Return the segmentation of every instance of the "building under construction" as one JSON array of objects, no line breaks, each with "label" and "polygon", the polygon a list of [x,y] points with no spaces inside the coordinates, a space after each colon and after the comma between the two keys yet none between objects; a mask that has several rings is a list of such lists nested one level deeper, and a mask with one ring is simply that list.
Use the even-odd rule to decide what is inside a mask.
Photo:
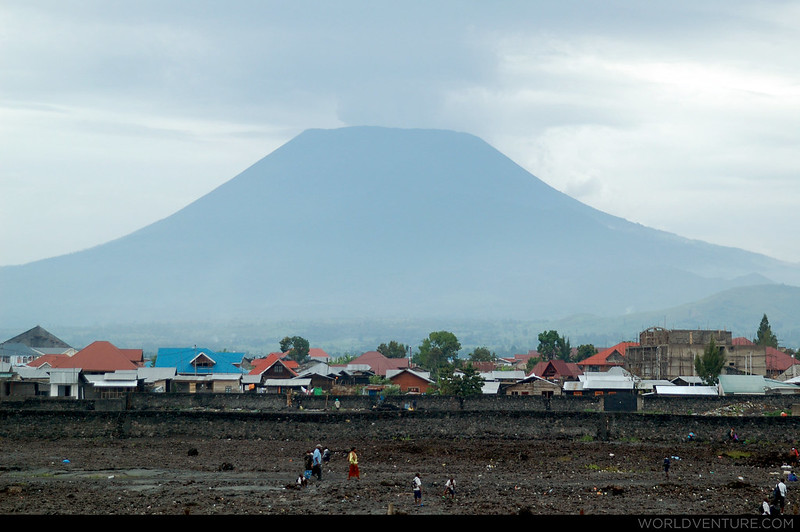
[{"label": "building under construction", "polygon": [[702,356],[713,336],[716,346],[720,348],[726,359],[722,374],[750,374],[766,376],[766,353],[764,348],[756,345],[733,345],[731,332],[720,330],[670,330],[659,327],[652,327],[640,333],[639,346],[632,345],[627,348],[625,358],[625,368],[642,379],[661,379],[670,380],[680,376],[695,376],[695,357]]}]

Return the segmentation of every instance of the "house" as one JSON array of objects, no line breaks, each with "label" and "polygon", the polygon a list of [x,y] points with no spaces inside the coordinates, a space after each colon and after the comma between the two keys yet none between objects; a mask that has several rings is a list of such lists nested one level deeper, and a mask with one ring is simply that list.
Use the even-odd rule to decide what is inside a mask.
[{"label": "house", "polygon": [[718,388],[720,396],[729,395],[764,395],[767,389],[767,385],[763,376],[759,375],[719,375],[718,380]]},{"label": "house", "polygon": [[209,349],[193,347],[185,348],[158,348],[154,367],[162,368],[173,367],[178,375],[207,375],[216,373],[227,374],[236,374],[240,375],[245,372],[240,368],[244,357],[244,353],[232,352],[215,352]]},{"label": "house", "polygon": [[239,352],[215,352],[206,348],[189,347],[175,348],[158,348],[154,368],[175,368],[176,374],[172,381],[172,391],[183,393],[238,393],[242,391],[242,377],[245,371],[241,368],[244,354]]},{"label": "house", "polygon": [[502,383],[498,381],[488,381],[484,380],[483,382],[481,391],[483,395],[499,395],[501,388],[509,385],[506,383]]},{"label": "house", "polygon": [[472,365],[472,367],[480,373],[490,373],[494,371],[498,371],[498,367],[506,367],[505,364],[499,364],[495,361],[469,361],[468,364]]},{"label": "house", "polygon": [[12,366],[24,365],[29,363],[39,357],[43,355],[43,353],[33,348],[21,343],[11,343],[7,342],[0,345],[0,363],[6,363]]},{"label": "house", "polygon": [[671,384],[673,385],[655,385],[653,392],[657,395],[661,396],[688,397],[719,396],[718,386],[710,386],[700,385],[686,386]]},{"label": "house", "polygon": [[119,370],[136,370],[139,366],[136,361],[143,360],[140,350],[121,350],[108,341],[95,341],[72,356],[59,358],[51,360],[51,368],[56,369],[78,369],[87,374],[113,372]]},{"label": "house", "polygon": [[43,354],[26,364],[29,367],[47,369],[53,367],[58,364],[58,360],[67,358],[71,355],[63,354]]},{"label": "house", "polygon": [[371,380],[376,374],[368,364],[354,364],[350,363],[342,367],[332,365],[331,369],[336,371],[331,374],[335,379],[335,386],[350,387],[365,386],[369,385]]},{"label": "house", "polygon": [[386,378],[390,380],[392,384],[400,388],[401,393],[414,394],[425,394],[434,383],[430,378],[430,373],[405,368],[403,369],[389,369],[386,373]]},{"label": "house", "polygon": [[542,378],[559,383],[563,383],[569,381],[576,381],[583,372],[576,363],[569,363],[555,358],[554,360],[542,361],[535,365],[531,373]]},{"label": "house", "polygon": [[568,387],[565,386],[565,392],[568,388],[571,395],[603,395],[621,393],[635,393],[635,380],[633,375],[621,368],[613,368],[606,371],[600,372],[587,372],[579,376],[578,384]]},{"label": "house", "polygon": [[0,344],[0,362],[9,363],[13,366],[27,364],[40,355],[59,353],[69,355],[75,354],[76,350],[38,325],[37,326],[14,337]]},{"label": "house", "polygon": [[4,375],[0,379],[0,397],[23,397],[48,396],[50,392],[50,376],[48,371],[23,365],[21,366],[11,366],[10,364],[0,363],[4,369],[0,369],[0,374]]},{"label": "house", "polygon": [[261,375],[265,378],[292,378],[297,376],[298,363],[285,357],[285,354],[279,353],[272,353],[264,358],[255,359],[251,362],[252,368],[248,373],[251,375]]},{"label": "house", "polygon": [[797,384],[779,380],[765,378],[766,393],[771,394],[794,395],[800,393],[800,388]]},{"label": "house", "polygon": [[49,397],[69,397],[79,399],[83,399],[83,384],[85,381],[82,376],[82,372],[80,368],[52,368],[48,371],[50,388],[49,393]]},{"label": "house", "polygon": [[294,378],[286,379],[282,378],[276,379],[266,379],[263,384],[264,392],[267,393],[284,395],[290,393],[297,393],[306,394],[311,384],[311,379],[296,377]]},{"label": "house", "polygon": [[242,383],[244,391],[251,392],[260,392],[262,393],[266,391],[264,383],[268,380],[281,379],[291,379],[298,376],[297,370],[299,366],[297,362],[287,358],[285,353],[270,353],[267,357],[251,360],[252,369],[242,378]]},{"label": "house", "polygon": [[11,387],[10,386],[16,376],[16,374],[12,371],[12,367],[10,363],[6,362],[0,362],[0,398],[10,396]]},{"label": "house", "polygon": [[628,346],[625,355],[625,368],[643,379],[665,379],[669,380],[682,375],[695,375],[695,359],[702,355],[712,339],[725,356],[726,364],[723,374],[738,374],[767,375],[766,354],[763,347],[756,346],[750,342],[734,341],[730,332],[722,330],[671,330],[659,327],[652,327],[640,333],[638,345]]},{"label": "house", "polygon": [[528,353],[522,354],[514,354],[513,357],[503,358],[499,359],[515,369],[527,372],[527,365],[530,359],[540,360],[542,355],[535,350],[529,350]]},{"label": "house", "polygon": [[525,371],[520,370],[495,370],[493,371],[478,373],[483,380],[482,393],[488,395],[495,395],[502,392],[504,388],[520,381],[526,377]]},{"label": "house", "polygon": [[85,374],[84,398],[91,399],[104,399],[124,397],[128,393],[135,392],[140,389],[140,380],[136,369],[111,372],[100,374]]},{"label": "house", "polygon": [[562,387],[557,383],[538,376],[533,373],[527,377],[513,384],[510,384],[504,387],[504,391],[505,395],[540,396],[550,397],[556,395],[562,395]]},{"label": "house", "polygon": [[676,386],[675,384],[667,380],[645,380],[635,379],[635,388],[638,392],[643,393],[651,393],[655,391],[656,387]]},{"label": "house", "polygon": [[176,374],[172,382],[172,387],[174,392],[183,393],[240,393],[242,390],[241,378],[244,376],[240,373],[207,373],[198,375],[186,374]]},{"label": "house", "polygon": [[[760,346],[745,337],[737,337],[732,340],[733,348],[740,358],[745,359],[739,365],[741,369],[737,371],[732,371],[730,366],[737,366],[729,361],[725,369],[728,374],[761,374],[768,378],[783,380],[800,374],[797,368],[798,361],[793,356],[771,346]],[[763,361],[764,371],[758,371]]]},{"label": "house", "polygon": [[171,391],[171,384],[176,375],[176,368],[172,367],[165,367],[161,368],[153,367],[139,367],[137,370],[137,377],[142,384],[142,390],[146,392],[162,393]]},{"label": "house", "polygon": [[497,370],[493,371],[480,373],[480,377],[484,379],[485,382],[490,381],[494,381],[509,384],[518,382],[526,377],[525,371],[520,370]]},{"label": "house", "polygon": [[320,348],[309,348],[308,357],[315,362],[329,363],[330,357],[327,352]]},{"label": "house", "polygon": [[367,365],[373,373],[380,376],[385,377],[388,370],[411,369],[412,365],[410,359],[406,358],[389,358],[377,351],[369,351],[364,353],[350,362],[347,367],[358,365]]},{"label": "house", "polygon": [[320,362],[309,367],[304,370],[298,372],[298,377],[311,379],[311,388],[315,390],[331,391],[337,382],[337,376],[330,366],[326,363]]},{"label": "house", "polygon": [[769,379],[759,375],[720,375],[718,385],[719,395],[754,395],[777,394],[784,394],[793,395],[800,392],[800,388],[794,383]]},{"label": "house", "polygon": [[698,376],[693,375],[691,376],[679,376],[669,381],[678,386],[703,386],[704,384],[702,378]]},{"label": "house", "polygon": [[785,353],[773,347],[765,347],[766,363],[766,377],[769,378],[782,380],[793,377],[800,373],[797,367],[797,362],[794,356]]},{"label": "house", "polygon": [[613,367],[622,367],[625,362],[625,353],[628,347],[638,345],[636,342],[622,342],[614,346],[604,349],[593,355],[577,363],[578,367],[583,371],[599,372],[606,371]]}]

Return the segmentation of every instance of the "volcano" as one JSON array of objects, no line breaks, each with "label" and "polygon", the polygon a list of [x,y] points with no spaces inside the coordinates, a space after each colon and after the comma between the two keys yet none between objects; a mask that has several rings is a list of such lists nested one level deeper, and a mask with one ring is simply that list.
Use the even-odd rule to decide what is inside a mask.
[{"label": "volcano", "polygon": [[552,188],[482,140],[470,134],[440,130],[352,127],[305,131],[224,184],[174,214],[119,239],[82,251],[21,265],[0,267],[1,321],[10,328],[45,322],[69,325],[192,320],[450,317],[454,318],[517,319],[556,318],[578,313],[612,315],[681,305],[733,287],[772,283],[800,284],[800,267],[747,251],[705,243],[647,227],[598,211]]}]

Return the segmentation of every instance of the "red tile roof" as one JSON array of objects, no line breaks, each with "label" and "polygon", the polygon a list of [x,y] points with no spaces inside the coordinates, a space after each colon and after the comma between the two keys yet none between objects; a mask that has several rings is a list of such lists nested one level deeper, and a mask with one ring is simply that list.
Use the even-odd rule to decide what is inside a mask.
[{"label": "red tile roof", "polygon": [[736,346],[739,345],[756,345],[752,341],[744,337],[737,337],[732,339],[732,345]]},{"label": "red tile roof", "polygon": [[768,371],[781,372],[785,371],[797,363],[795,358],[773,347],[766,347],[766,367]]},{"label": "red tile roof", "polygon": [[309,348],[309,355],[311,358],[323,360],[327,360],[330,358],[327,352],[320,348]]},{"label": "red tile roof", "polygon": [[268,357],[252,360],[253,369],[248,373],[251,375],[259,375],[267,371],[276,363],[280,363],[284,366],[294,375],[296,375],[295,369],[300,366],[296,361],[285,358],[287,353],[272,353],[267,356]]},{"label": "red tile roof", "polygon": [[579,366],[575,363],[569,363],[558,359],[547,361],[541,361],[534,366],[533,371],[528,375],[533,375],[541,377],[546,376],[552,376],[556,378],[576,378],[583,373]]},{"label": "red tile roof", "polygon": [[76,368],[81,369],[86,372],[112,372],[118,370],[128,370],[137,369],[138,366],[130,360],[130,353],[126,353],[109,342],[105,341],[96,341],[91,344],[70,357],[57,359],[56,362],[51,364],[53,368]]},{"label": "red tile roof", "polygon": [[359,364],[368,365],[375,374],[385,376],[388,369],[402,369],[411,368],[410,360],[406,358],[389,358],[377,351],[367,351],[352,361],[348,364]]},{"label": "red tile roof", "polygon": [[615,353],[618,353],[624,357],[628,347],[633,346],[638,346],[638,342],[623,342],[614,346],[604,349],[593,355],[577,363],[580,366],[602,366],[607,365],[611,366],[620,364],[614,363],[609,363],[608,358]]},{"label": "red tile roof", "polygon": [[58,360],[62,358],[68,358],[70,355],[58,353],[60,354],[49,354],[41,355],[32,361],[27,364],[28,366],[38,368],[45,364],[49,364],[50,367],[54,367]]}]

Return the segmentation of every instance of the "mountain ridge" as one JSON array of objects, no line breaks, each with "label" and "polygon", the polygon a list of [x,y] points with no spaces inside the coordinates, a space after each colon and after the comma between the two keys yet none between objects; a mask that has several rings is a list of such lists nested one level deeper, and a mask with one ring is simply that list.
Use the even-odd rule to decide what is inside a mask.
[{"label": "mountain ridge", "polygon": [[800,284],[800,267],[755,253],[714,245],[646,227],[586,206],[544,183],[484,141],[470,134],[438,130],[361,127],[307,130],[207,194],[168,217],[100,246],[24,265],[0,267],[0,290],[15,306],[0,312],[3,323],[57,322],[78,324],[158,320],[398,317],[517,318],[565,317],[580,312],[610,315],[672,307],[755,281]]}]

